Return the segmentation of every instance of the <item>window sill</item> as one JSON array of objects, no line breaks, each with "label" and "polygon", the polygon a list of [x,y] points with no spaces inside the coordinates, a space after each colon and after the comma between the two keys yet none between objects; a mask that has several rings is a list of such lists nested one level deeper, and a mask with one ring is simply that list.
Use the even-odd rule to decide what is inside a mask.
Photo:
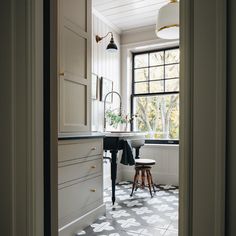
[{"label": "window sill", "polygon": [[179,145],[179,140],[164,140],[146,139],[145,142],[145,144],[157,144],[172,145]]},{"label": "window sill", "polygon": [[171,149],[177,149],[179,148],[179,144],[168,144],[152,143],[145,143],[145,146],[144,144],[143,148],[147,147],[148,148],[156,148]]}]

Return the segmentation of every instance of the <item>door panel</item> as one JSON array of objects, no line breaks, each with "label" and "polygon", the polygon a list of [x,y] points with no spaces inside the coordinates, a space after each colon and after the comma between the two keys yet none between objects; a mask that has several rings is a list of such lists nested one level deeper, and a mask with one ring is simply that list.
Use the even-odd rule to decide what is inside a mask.
[{"label": "door panel", "polygon": [[66,27],[65,28],[64,26],[63,33],[64,41],[63,39],[64,63],[65,73],[70,73],[74,75],[82,78],[86,78],[87,76],[86,66],[87,64],[87,51],[86,46],[87,48],[87,39],[82,37],[77,33],[73,31]]},{"label": "door panel", "polygon": [[[63,12],[63,17],[75,24],[79,27],[84,31],[87,31],[87,1],[85,0],[62,0]],[[74,10],[77,9],[78,9],[78,11]]]}]

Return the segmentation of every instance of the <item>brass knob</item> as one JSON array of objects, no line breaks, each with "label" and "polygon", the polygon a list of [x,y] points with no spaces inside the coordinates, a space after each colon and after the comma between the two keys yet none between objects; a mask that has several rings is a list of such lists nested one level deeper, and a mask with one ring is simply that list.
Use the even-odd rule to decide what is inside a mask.
[{"label": "brass knob", "polygon": [[94,165],[90,167],[93,169],[95,169],[97,167]]},{"label": "brass knob", "polygon": [[91,192],[96,192],[96,189],[90,189]]},{"label": "brass knob", "polygon": [[97,150],[97,148],[96,147],[92,147],[91,150]]},{"label": "brass knob", "polygon": [[65,74],[66,73],[62,72],[58,74],[61,76],[64,76]]}]

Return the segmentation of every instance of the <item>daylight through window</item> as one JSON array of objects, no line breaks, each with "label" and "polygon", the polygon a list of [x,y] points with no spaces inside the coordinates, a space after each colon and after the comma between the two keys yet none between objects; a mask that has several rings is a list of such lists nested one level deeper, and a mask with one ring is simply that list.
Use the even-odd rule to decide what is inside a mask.
[{"label": "daylight through window", "polygon": [[136,116],[132,125],[132,129],[136,131],[143,131],[147,132],[146,141],[148,142],[171,143],[178,143],[179,137],[179,48],[171,48],[162,50],[138,53],[133,54],[133,72],[132,93],[131,106],[132,114]]}]

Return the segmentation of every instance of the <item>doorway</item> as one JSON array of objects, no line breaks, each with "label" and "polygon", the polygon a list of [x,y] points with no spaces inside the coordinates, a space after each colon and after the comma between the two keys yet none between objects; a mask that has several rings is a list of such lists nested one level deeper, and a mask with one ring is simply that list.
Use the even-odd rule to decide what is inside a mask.
[{"label": "doorway", "polygon": [[[183,105],[181,110],[182,122],[183,127],[181,132],[180,145],[181,149],[180,154],[180,221],[180,235],[197,235],[198,230],[201,229],[201,235],[220,235],[224,226],[218,222],[223,222],[224,200],[224,154],[224,143],[223,136],[224,130],[224,112],[225,106],[224,102],[225,96],[225,83],[224,50],[225,36],[222,24],[225,25],[225,20],[226,16],[218,9],[225,9],[224,1],[219,1],[213,5],[218,11],[219,18],[215,19],[215,14],[212,18],[216,23],[219,28],[214,33],[214,38],[211,38],[209,34],[211,28],[202,21],[202,14],[211,12],[212,6],[209,4],[204,5],[200,2],[196,4],[193,10],[193,2],[182,1],[181,6],[182,11],[181,20],[182,24],[181,41],[182,50],[181,54],[183,66],[181,71],[182,83],[182,97]],[[200,72],[202,67],[205,68],[201,61],[205,54],[208,56],[206,64],[213,59],[217,58],[217,65],[213,63],[209,65],[209,71],[220,72],[216,74],[217,81],[211,79],[210,83],[205,84],[202,78],[216,78],[212,73],[202,74]],[[203,206],[210,206],[210,211],[205,215],[202,214]],[[218,45],[217,49],[218,54],[212,53],[216,51],[211,46],[213,42]],[[205,131],[210,127],[207,140],[205,136]],[[210,124],[206,122],[206,116],[211,120]],[[198,23],[193,30],[193,21]],[[207,195],[203,199],[201,195],[203,192]],[[201,33],[204,28],[206,30],[205,34]],[[202,170],[205,178],[201,178]],[[208,91],[201,88],[209,87]],[[193,35],[199,40],[193,40]],[[210,180],[206,185],[205,181],[206,179]],[[51,191],[56,187],[51,185]],[[208,220],[210,219],[215,219],[209,223]],[[201,118],[204,113],[205,119]],[[214,127],[207,125],[214,124]],[[210,158],[215,155],[217,158]],[[54,165],[57,163],[54,158]],[[206,38],[201,38],[204,34]],[[198,153],[199,150],[205,151]],[[214,89],[211,91],[212,85]],[[209,100],[209,104],[205,102]],[[215,114],[213,118],[211,114]],[[221,127],[220,131],[217,127]],[[219,184],[211,184],[214,182]],[[212,105],[217,103],[217,106]],[[209,185],[212,188],[208,189]],[[195,14],[189,15],[194,12]]]}]

